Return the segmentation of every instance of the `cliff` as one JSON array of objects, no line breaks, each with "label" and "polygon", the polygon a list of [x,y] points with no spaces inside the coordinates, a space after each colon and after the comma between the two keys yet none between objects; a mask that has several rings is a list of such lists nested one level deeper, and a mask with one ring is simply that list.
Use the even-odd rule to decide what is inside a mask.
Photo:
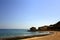
[{"label": "cliff", "polygon": [[35,27],[31,27],[29,31],[60,31],[60,21],[52,25],[39,27],[38,28],[37,30]]}]

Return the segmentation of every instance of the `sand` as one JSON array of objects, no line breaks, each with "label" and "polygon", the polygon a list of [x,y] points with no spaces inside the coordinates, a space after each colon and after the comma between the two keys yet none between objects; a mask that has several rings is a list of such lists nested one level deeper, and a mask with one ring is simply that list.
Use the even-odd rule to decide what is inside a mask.
[{"label": "sand", "polygon": [[21,40],[60,40],[60,32],[58,31],[53,31],[54,33],[50,35],[42,36],[39,37],[35,37],[24,39]]}]

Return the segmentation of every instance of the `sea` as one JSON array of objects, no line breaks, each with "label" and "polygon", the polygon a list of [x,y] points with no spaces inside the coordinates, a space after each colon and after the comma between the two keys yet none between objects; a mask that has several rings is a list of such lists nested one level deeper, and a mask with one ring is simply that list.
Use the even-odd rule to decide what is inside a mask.
[{"label": "sea", "polygon": [[49,32],[48,31],[42,32],[28,32],[28,29],[0,29],[0,38],[4,38],[13,37],[21,36],[25,36],[38,35],[49,34]]}]

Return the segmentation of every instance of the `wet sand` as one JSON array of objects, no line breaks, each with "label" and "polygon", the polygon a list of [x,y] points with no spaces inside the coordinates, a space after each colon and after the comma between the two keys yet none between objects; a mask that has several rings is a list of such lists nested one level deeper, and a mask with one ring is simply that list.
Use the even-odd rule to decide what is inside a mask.
[{"label": "wet sand", "polygon": [[23,39],[21,40],[60,40],[60,31],[53,31],[54,33],[53,34],[44,36],[36,37],[29,38]]}]

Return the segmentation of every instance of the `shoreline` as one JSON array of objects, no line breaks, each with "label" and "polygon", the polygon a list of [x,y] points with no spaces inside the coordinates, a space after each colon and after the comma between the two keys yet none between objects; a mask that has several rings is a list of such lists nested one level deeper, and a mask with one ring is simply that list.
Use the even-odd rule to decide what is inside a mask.
[{"label": "shoreline", "polygon": [[60,31],[53,31],[52,30],[53,34],[45,36],[37,37],[35,37],[24,39],[21,40],[60,40]]},{"label": "shoreline", "polygon": [[[36,37],[40,37],[52,34],[52,32],[48,33],[50,34],[43,34],[41,35],[37,34],[39,35],[35,35],[25,36],[19,36],[15,37],[5,38],[0,38],[0,40],[12,40],[23,39],[31,38]],[[49,31],[48,30],[48,32],[49,32]]]}]

